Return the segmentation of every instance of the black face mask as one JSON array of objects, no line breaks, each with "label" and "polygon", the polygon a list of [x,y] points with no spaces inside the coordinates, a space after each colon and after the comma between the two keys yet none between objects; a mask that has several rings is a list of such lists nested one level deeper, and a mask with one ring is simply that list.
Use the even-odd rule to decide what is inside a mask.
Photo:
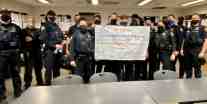
[{"label": "black face mask", "polygon": [[88,30],[86,27],[81,27],[80,25],[80,32],[85,34]]},{"label": "black face mask", "polygon": [[180,26],[182,26],[183,25],[183,21],[179,21],[178,24]]},{"label": "black face mask", "polygon": [[98,25],[102,24],[101,23],[101,21],[99,20],[95,20],[95,24]]},{"label": "black face mask", "polygon": [[120,25],[123,26],[127,26],[128,23],[126,22],[120,22]]},{"label": "black face mask", "polygon": [[111,21],[111,25],[117,25],[117,20],[116,19],[112,19]]},{"label": "black face mask", "polygon": [[158,31],[159,33],[163,33],[165,30],[165,28],[161,26],[158,26]]},{"label": "black face mask", "polygon": [[7,22],[10,20],[11,20],[11,16],[7,15],[2,15],[1,18],[2,21]]},{"label": "black face mask", "polygon": [[191,23],[193,25],[195,25],[199,23],[199,20],[192,20]]},{"label": "black face mask", "polygon": [[48,18],[51,22],[55,22],[56,18],[54,17],[50,17]]}]

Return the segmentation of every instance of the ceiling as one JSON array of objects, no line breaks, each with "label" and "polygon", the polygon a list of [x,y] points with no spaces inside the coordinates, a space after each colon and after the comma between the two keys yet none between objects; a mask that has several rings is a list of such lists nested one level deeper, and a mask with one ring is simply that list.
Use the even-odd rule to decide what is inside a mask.
[{"label": "ceiling", "polygon": [[[78,6],[91,6],[87,1],[89,0],[52,0],[53,2],[52,4],[48,5],[41,4],[36,1],[38,0],[15,0],[26,4],[27,4],[35,6],[39,5],[42,6],[51,6],[64,7],[73,6],[71,7]],[[100,3],[101,4],[96,7],[106,7],[108,6],[115,7],[119,8],[117,7],[133,8],[138,7],[137,4],[138,3],[143,0],[99,0]],[[151,8],[163,6],[169,8],[182,8],[181,5],[181,4],[189,2],[195,0],[153,0],[152,2],[142,7],[143,8]],[[207,0],[205,2],[199,3],[195,5],[191,5],[194,6],[195,6],[207,4]]]}]

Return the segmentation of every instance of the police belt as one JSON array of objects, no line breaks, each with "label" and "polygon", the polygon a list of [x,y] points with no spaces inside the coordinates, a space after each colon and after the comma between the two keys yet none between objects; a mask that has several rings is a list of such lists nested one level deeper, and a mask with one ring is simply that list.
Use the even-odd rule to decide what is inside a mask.
[{"label": "police belt", "polygon": [[79,53],[78,52],[77,57],[90,57],[94,55],[91,53],[85,53],[81,52],[83,53]]},{"label": "police belt", "polygon": [[166,48],[168,47],[164,48],[160,48],[160,51],[171,51],[174,50],[170,47]]}]

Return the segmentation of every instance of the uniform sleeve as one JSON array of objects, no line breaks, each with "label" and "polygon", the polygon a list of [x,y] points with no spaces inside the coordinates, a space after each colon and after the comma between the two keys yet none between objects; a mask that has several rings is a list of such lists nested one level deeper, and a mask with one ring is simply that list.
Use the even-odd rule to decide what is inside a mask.
[{"label": "uniform sleeve", "polygon": [[70,42],[70,46],[69,48],[71,55],[72,59],[74,60],[76,55],[75,48],[76,35],[74,35],[70,38],[72,38]]},{"label": "uniform sleeve", "polygon": [[172,50],[175,51],[176,51],[177,47],[176,42],[176,37],[174,33],[174,32],[171,31],[170,34],[171,40]]},{"label": "uniform sleeve", "polygon": [[[175,30],[174,34],[175,32],[176,42],[176,46],[177,44],[176,49],[179,50],[180,50],[182,45],[182,36],[180,35],[184,35],[180,32],[182,32],[178,26],[177,28],[176,26]],[[183,31],[184,31],[184,30],[183,29]]]},{"label": "uniform sleeve", "polygon": [[24,49],[23,48],[23,42],[24,38],[23,33],[20,27],[16,25],[17,33],[17,38],[16,38],[18,43],[17,43],[20,50]]}]

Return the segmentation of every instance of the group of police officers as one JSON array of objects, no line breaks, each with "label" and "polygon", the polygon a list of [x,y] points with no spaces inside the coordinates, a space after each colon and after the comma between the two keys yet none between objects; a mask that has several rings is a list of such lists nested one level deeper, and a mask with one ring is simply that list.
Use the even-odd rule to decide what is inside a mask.
[{"label": "group of police officers", "polygon": [[[72,73],[83,77],[85,83],[89,83],[89,79],[94,72],[101,72],[104,65],[105,66],[105,70],[116,74],[119,80],[129,81],[138,80],[153,80],[153,76],[154,72],[160,69],[160,64],[163,64],[163,69],[175,71],[175,65],[178,59],[179,61],[179,73],[180,71],[179,77],[183,79],[185,72],[187,78],[192,78],[193,72],[194,72],[196,78],[202,78],[201,67],[207,46],[206,39],[206,32],[207,30],[205,26],[201,26],[201,18],[196,14],[192,16],[191,25],[184,25],[184,17],[179,17],[178,23],[174,15],[170,15],[165,19],[154,24],[150,19],[143,20],[142,18],[135,14],[131,16],[131,20],[130,22],[127,16],[122,16],[119,19],[117,13],[113,13],[110,17],[110,21],[108,25],[127,26],[149,26],[151,29],[147,60],[137,61],[127,61],[123,62],[113,61],[95,61],[94,57],[95,43],[95,25],[101,25],[101,15],[95,15],[93,21],[89,21],[79,15],[75,15],[75,24],[70,27],[67,40],[59,27],[55,22],[56,14],[54,11],[50,10],[45,17],[46,22],[42,23],[40,29],[36,29],[31,27],[21,30],[20,27],[12,23],[11,12],[7,10],[1,10],[0,27],[0,101],[6,99],[5,91],[6,93],[5,80],[5,75],[9,74],[13,80],[14,94],[15,97],[19,97],[22,92],[21,83],[21,79],[19,74],[20,70],[20,66],[19,62],[20,58],[20,52],[24,54],[25,68],[24,85],[24,89],[31,87],[32,77],[32,70],[34,66],[37,83],[37,85],[50,85],[53,78],[60,76],[60,69],[62,66],[62,60],[66,58],[71,66],[75,67]],[[45,82],[42,77],[42,71],[43,65],[45,68]],[[149,72],[147,69],[147,65],[149,62]]]}]

